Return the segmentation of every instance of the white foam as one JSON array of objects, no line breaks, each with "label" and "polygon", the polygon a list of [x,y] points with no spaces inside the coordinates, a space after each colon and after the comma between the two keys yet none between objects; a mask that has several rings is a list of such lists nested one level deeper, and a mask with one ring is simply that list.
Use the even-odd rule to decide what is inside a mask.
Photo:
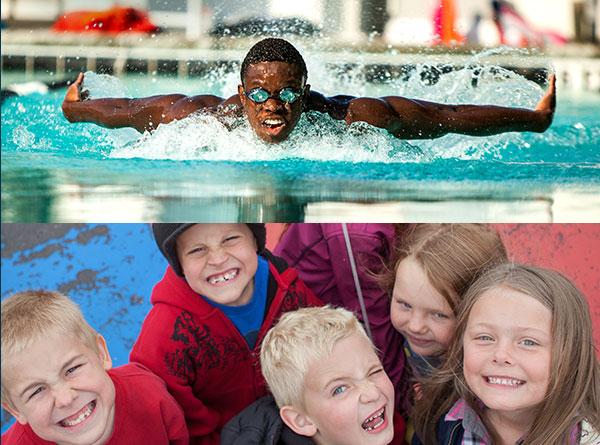
[{"label": "white foam", "polygon": [[[479,159],[485,156],[502,158],[502,151],[511,144],[527,149],[529,145],[520,133],[509,133],[481,138],[450,134],[438,139],[405,141],[394,138],[385,131],[363,123],[357,123],[350,126],[319,113],[304,114],[295,130],[285,142],[277,145],[267,144],[256,138],[244,117],[228,123],[234,128],[230,130],[212,116],[199,112],[179,121],[161,125],[152,134],[148,133],[139,138],[134,132],[110,134],[115,143],[109,157],[182,160],[212,160],[244,162],[267,161],[295,158],[320,161],[368,162],[425,162],[438,158]],[[485,62],[485,58],[508,50],[494,50],[474,55],[472,63],[463,69],[442,73],[439,66],[417,65],[407,77],[390,80],[381,84],[369,84],[360,65],[351,67],[343,72],[338,68],[327,67],[318,57],[306,56],[312,88],[327,95],[346,94],[357,96],[397,95],[450,104],[490,104],[514,107],[533,108],[544,92],[538,85],[513,72]],[[111,76],[86,73],[85,86],[93,97],[120,97],[126,95],[126,89],[119,80]],[[235,94],[239,80],[237,72],[227,72],[220,68],[201,81],[213,93],[226,97]]]}]

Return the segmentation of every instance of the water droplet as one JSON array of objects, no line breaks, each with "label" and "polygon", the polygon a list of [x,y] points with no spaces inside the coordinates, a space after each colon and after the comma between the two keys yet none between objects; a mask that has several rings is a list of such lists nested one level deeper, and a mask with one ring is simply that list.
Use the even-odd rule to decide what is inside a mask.
[{"label": "water droplet", "polygon": [[35,140],[35,135],[24,126],[17,126],[13,131],[13,142],[20,148],[27,148],[34,144]]}]

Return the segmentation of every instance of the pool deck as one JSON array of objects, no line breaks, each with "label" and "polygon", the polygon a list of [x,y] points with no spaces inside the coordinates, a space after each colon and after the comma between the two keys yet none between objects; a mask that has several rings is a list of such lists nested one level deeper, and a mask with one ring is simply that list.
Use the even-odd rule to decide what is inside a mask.
[{"label": "pool deck", "polygon": [[[2,33],[2,70],[20,70],[31,73],[37,70],[52,71],[58,79],[84,69],[118,75],[132,71],[171,75],[182,77],[202,75],[216,65],[228,64],[233,67],[240,63],[249,47],[260,38],[207,38],[195,41],[187,40],[182,33],[174,32],[153,35],[127,34],[116,35],[56,33],[46,29],[4,29]],[[521,73],[534,80],[544,78],[550,61],[556,72],[559,86],[570,89],[600,92],[600,46],[576,44],[539,50],[509,50],[495,54],[490,50],[479,61],[477,55],[490,48],[460,47],[392,47],[379,41],[350,45],[330,39],[292,38],[294,42],[329,65],[361,65],[370,81],[402,75],[406,69],[418,63],[459,67],[478,62],[488,65],[498,65]]]}]

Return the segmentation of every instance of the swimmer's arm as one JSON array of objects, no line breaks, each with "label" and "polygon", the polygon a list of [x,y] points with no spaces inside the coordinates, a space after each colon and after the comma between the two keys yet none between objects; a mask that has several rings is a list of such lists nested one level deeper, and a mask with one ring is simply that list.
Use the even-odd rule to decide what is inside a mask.
[{"label": "swimmer's arm", "polygon": [[205,95],[190,97],[180,94],[163,95],[137,99],[119,98],[113,98],[86,100],[81,93],[81,86],[84,74],[80,74],[78,78],[68,89],[62,105],[63,114],[71,122],[91,122],[109,128],[132,127],[141,132],[154,130],[160,124],[183,118],[200,109],[213,106],[222,102],[222,98],[215,96]]},{"label": "swimmer's arm", "polygon": [[447,105],[395,96],[379,98],[358,98],[350,101],[345,119],[348,124],[359,121],[363,121],[375,126],[386,129],[392,134],[400,138],[411,139],[436,138],[449,133],[457,133],[478,136],[484,136],[513,131],[544,132],[552,123],[556,102],[555,76],[551,76],[549,89],[539,102],[534,110],[486,105]]},{"label": "swimmer's arm", "polygon": [[304,111],[316,111],[328,114],[333,118],[339,120],[344,120],[347,112],[348,106],[351,100],[355,99],[355,96],[341,95],[327,97],[320,93],[312,90],[309,92]]}]

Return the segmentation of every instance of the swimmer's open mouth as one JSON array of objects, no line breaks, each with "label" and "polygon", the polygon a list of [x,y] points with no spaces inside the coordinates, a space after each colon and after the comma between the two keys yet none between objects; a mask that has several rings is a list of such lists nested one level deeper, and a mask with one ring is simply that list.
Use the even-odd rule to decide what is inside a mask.
[{"label": "swimmer's open mouth", "polygon": [[262,125],[270,129],[275,129],[281,127],[285,125],[285,121],[283,119],[279,118],[266,118],[262,123]]},{"label": "swimmer's open mouth", "polygon": [[364,430],[369,432],[375,430],[383,425],[385,421],[385,407],[374,413],[361,424],[361,426]]}]

